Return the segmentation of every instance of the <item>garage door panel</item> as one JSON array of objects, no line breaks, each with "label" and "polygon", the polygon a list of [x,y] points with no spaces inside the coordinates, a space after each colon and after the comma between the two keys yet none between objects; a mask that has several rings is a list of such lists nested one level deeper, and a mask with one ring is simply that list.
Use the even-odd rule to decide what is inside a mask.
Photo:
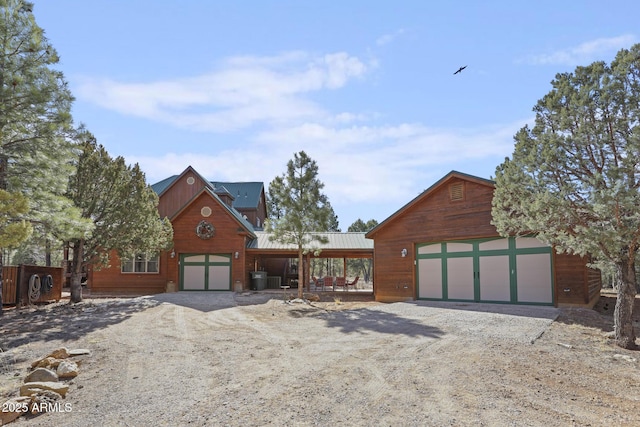
[{"label": "garage door panel", "polygon": [[551,257],[547,252],[542,254],[522,254],[516,256],[517,276],[517,293],[519,302],[552,303],[553,301],[551,275]]},{"label": "garage door panel", "polygon": [[224,266],[209,266],[208,287],[209,290],[230,290],[230,267],[226,265]]},{"label": "garage door panel", "polygon": [[441,299],[443,298],[442,291],[442,259],[421,259],[418,261],[419,271],[419,287],[418,292],[420,298],[430,298]]},{"label": "garage door panel", "polygon": [[483,256],[479,258],[480,301],[511,301],[509,256],[504,254],[503,256]]},{"label": "garage door panel", "polygon": [[183,275],[183,290],[205,290],[205,266],[190,266],[186,265],[188,266],[184,266]]},{"label": "garage door panel", "polygon": [[474,289],[474,282],[473,257],[464,257],[460,258],[447,258],[447,295],[449,299],[453,299],[474,300],[475,296]]}]

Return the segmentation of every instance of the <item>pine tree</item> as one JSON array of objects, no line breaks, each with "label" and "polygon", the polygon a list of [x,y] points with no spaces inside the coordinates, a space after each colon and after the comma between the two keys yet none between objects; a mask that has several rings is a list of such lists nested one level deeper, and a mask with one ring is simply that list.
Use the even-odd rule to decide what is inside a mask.
[{"label": "pine tree", "polygon": [[110,252],[116,251],[120,257],[131,257],[139,253],[158,252],[170,246],[173,238],[172,226],[169,220],[160,218],[158,212],[158,196],[145,181],[145,176],[137,164],[132,167],[126,165],[122,156],[112,159],[103,146],[98,145],[91,133],[85,131],[78,135],[81,151],[75,173],[70,179],[68,195],[82,212],[82,217],[93,221],[95,228],[83,237],[71,239],[70,244],[73,255],[71,271],[71,302],[81,302],[81,278],[83,270],[89,268],[99,268],[108,265]]},{"label": "pine tree", "polygon": [[[303,266],[303,255],[310,251],[318,252],[312,242],[326,243],[326,238],[315,233],[328,231],[333,211],[327,197],[320,192],[325,185],[317,179],[318,171],[317,164],[304,152],[294,153],[294,158],[287,163],[287,173],[274,179],[269,185],[268,192],[271,206],[275,206],[279,216],[269,219],[266,224],[265,230],[272,233],[271,239],[284,244],[291,244],[298,248],[298,265]],[[298,297],[303,298],[304,268],[298,268]]]},{"label": "pine tree", "polygon": [[595,265],[615,267],[619,281],[617,301],[614,313],[616,344],[624,348],[635,348],[636,337],[632,321],[632,314],[636,291],[635,265],[640,247],[640,122],[640,43],[627,50],[620,50],[611,66],[599,61],[585,67],[577,67],[574,73],[558,74],[552,83],[553,89],[537,103],[535,127],[521,129],[515,136],[516,144],[513,156],[497,168],[492,212],[495,224],[500,234],[536,233],[538,238],[565,252],[593,256]]},{"label": "pine tree", "polygon": [[[14,198],[19,193],[27,197],[29,208],[11,221],[25,220],[42,229],[46,219],[50,221],[47,233],[54,233],[55,220],[61,228],[55,232],[64,235],[62,223],[73,225],[73,221],[64,222],[65,215],[75,216],[69,203],[60,197],[60,188],[53,184],[60,176],[64,185],[66,180],[60,170],[54,168],[65,155],[66,133],[71,127],[70,107],[73,99],[62,74],[51,67],[58,62],[58,55],[46,38],[43,31],[35,22],[32,3],[20,0],[0,0],[0,189],[9,192]],[[0,249],[0,304],[2,284],[2,253]],[[20,233],[21,238],[26,240],[28,233]]]}]

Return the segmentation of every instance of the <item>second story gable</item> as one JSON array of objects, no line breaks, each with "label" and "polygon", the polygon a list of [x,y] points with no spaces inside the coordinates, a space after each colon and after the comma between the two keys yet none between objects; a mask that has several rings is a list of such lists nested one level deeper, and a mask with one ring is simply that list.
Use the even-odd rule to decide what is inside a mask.
[{"label": "second story gable", "polygon": [[203,177],[189,165],[180,175],[174,175],[152,185],[153,190],[159,195],[159,213],[161,217],[172,217],[200,192],[205,188],[214,193],[219,199],[256,229],[261,230],[267,217],[266,200],[263,182],[220,182],[216,181],[210,182]]}]

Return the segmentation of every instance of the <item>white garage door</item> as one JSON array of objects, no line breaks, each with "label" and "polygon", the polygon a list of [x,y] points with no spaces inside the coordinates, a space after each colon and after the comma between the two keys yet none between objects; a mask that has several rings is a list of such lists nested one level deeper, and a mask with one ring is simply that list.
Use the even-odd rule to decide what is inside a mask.
[{"label": "white garage door", "polygon": [[525,237],[519,238],[480,240],[460,242],[442,242],[417,245],[417,260],[418,298],[423,299],[487,302],[539,304],[553,304],[553,289],[551,248],[534,238]]},{"label": "white garage door", "polygon": [[222,290],[227,291],[231,289],[231,256],[218,254],[187,254],[181,255],[180,270],[180,288],[183,290]]}]

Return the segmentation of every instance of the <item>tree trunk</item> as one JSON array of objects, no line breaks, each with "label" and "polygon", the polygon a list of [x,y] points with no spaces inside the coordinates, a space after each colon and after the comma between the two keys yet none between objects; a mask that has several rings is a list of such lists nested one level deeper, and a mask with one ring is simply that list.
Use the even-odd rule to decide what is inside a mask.
[{"label": "tree trunk", "polygon": [[618,281],[617,299],[614,313],[615,335],[616,345],[626,349],[636,349],[636,338],[633,323],[632,315],[635,302],[636,290],[635,265],[634,261],[624,260],[616,265]]},{"label": "tree trunk", "polygon": [[82,275],[83,255],[84,247],[84,239],[79,239],[74,242],[73,249],[73,256],[71,268],[70,283],[70,303],[77,303],[82,301],[82,287],[81,283]]},{"label": "tree trunk", "polygon": [[303,250],[300,246],[299,248],[298,257],[298,298],[302,299],[303,297],[304,285],[304,278],[303,255]]}]

